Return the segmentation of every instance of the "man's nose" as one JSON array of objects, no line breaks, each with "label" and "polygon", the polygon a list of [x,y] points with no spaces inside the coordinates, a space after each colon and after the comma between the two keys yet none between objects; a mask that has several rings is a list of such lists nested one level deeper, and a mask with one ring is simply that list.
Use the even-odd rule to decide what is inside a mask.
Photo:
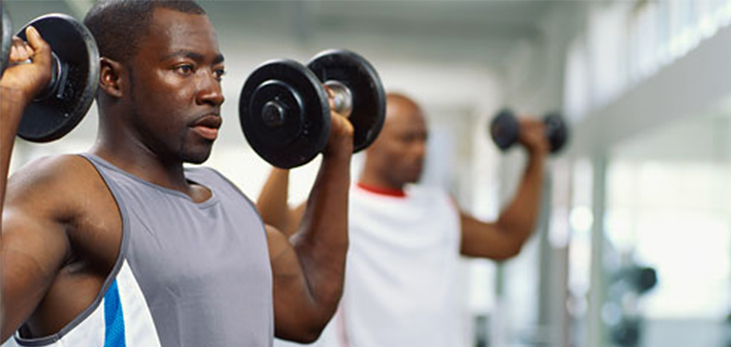
[{"label": "man's nose", "polygon": [[223,95],[220,81],[215,75],[211,74],[205,74],[208,76],[202,77],[200,84],[200,88],[196,100],[198,104],[208,104],[212,106],[217,107],[223,103],[225,99]]}]

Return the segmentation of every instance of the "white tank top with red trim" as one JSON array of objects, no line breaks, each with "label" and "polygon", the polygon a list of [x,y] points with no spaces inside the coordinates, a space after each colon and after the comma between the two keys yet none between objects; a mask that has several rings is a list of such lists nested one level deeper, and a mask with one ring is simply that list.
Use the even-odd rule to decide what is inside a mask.
[{"label": "white tank top with red trim", "polygon": [[[409,188],[402,197],[370,191],[354,185],[351,191],[349,222],[350,228],[350,245],[347,262],[345,291],[337,313],[315,346],[330,347],[451,347],[463,345],[458,282],[459,269],[460,227],[459,212],[450,196],[442,189],[414,186]],[[286,346],[280,341],[274,345]]]}]

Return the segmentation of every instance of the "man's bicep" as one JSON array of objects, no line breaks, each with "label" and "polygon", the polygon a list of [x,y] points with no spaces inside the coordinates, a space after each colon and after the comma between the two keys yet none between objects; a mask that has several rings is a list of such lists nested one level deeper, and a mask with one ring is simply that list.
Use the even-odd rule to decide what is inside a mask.
[{"label": "man's bicep", "polygon": [[273,290],[275,325],[275,335],[280,338],[292,340],[299,340],[303,333],[302,328],[304,324],[309,318],[309,313],[312,309],[313,301],[307,286],[307,281],[305,277],[295,249],[289,241],[288,237],[274,227],[267,226],[267,236],[273,275]]},{"label": "man's bicep", "polygon": [[2,302],[4,310],[4,316],[2,322],[2,338],[6,337],[21,325],[35,309],[45,294],[69,253],[70,248],[68,239],[62,226],[53,220],[41,217],[28,210],[10,205],[6,207],[2,217],[2,232],[0,236],[0,280],[2,284]]},{"label": "man's bicep", "polygon": [[501,230],[498,224],[484,222],[466,214],[462,213],[460,216],[461,226],[461,254],[470,257],[480,257],[501,260],[507,259],[516,255],[520,249],[520,243],[513,238],[508,232]]},{"label": "man's bicep", "polygon": [[303,219],[307,204],[305,200],[305,202],[301,203],[294,208],[290,210],[290,214],[291,226],[290,230],[285,231],[285,234],[290,237],[299,230]]}]

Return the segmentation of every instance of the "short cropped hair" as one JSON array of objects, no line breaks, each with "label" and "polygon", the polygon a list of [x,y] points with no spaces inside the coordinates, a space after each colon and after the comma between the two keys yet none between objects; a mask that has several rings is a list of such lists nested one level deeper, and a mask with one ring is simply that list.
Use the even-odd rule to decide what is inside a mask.
[{"label": "short cropped hair", "polygon": [[101,56],[125,63],[136,54],[140,44],[140,40],[148,33],[154,10],[158,8],[163,8],[185,13],[205,15],[205,11],[193,0],[99,0],[89,11],[85,17],[84,24],[91,32],[97,43]]}]

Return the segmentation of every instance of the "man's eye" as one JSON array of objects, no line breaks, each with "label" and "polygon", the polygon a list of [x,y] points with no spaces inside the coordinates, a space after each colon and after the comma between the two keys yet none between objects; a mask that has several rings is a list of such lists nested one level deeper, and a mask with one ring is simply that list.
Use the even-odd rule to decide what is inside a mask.
[{"label": "man's eye", "polygon": [[223,69],[218,69],[214,71],[214,73],[216,76],[216,78],[221,79],[226,73],[227,72]]},{"label": "man's eye", "polygon": [[182,65],[175,68],[181,73],[185,74],[189,74],[193,72],[193,67],[190,65]]}]

